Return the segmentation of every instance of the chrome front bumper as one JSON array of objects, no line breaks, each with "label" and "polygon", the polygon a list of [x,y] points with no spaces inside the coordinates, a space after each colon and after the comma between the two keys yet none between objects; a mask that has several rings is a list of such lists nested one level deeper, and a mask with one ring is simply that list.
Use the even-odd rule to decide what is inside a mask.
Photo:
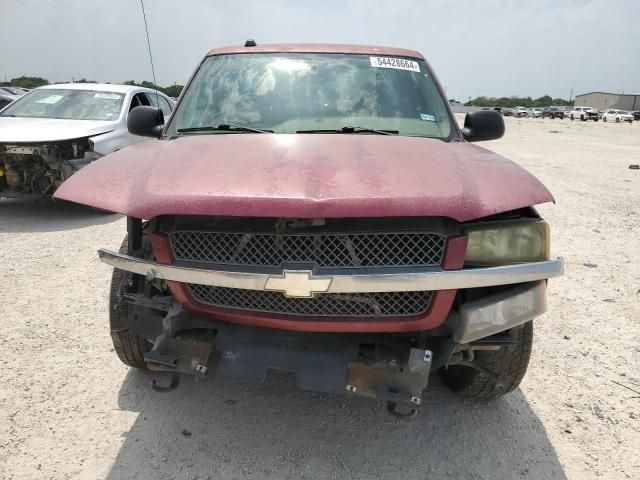
[{"label": "chrome front bumper", "polygon": [[[115,268],[145,276],[150,280],[155,279],[212,286],[253,290],[279,290],[291,297],[310,297],[317,293],[354,293],[377,292],[428,291],[474,288],[530,282],[561,276],[564,270],[564,263],[562,258],[546,261],[485,268],[470,268],[459,270],[443,270],[439,268],[426,268],[387,270],[383,273],[378,269],[372,269],[371,272],[348,273],[332,275],[315,275],[311,270],[284,270],[282,275],[196,268],[162,264],[103,249],[97,251],[101,261]],[[291,272],[292,285],[278,288],[279,283],[287,274]],[[298,288],[301,282],[305,284],[305,288]],[[269,288],[274,283],[277,288]],[[299,277],[303,273],[304,278]]]}]

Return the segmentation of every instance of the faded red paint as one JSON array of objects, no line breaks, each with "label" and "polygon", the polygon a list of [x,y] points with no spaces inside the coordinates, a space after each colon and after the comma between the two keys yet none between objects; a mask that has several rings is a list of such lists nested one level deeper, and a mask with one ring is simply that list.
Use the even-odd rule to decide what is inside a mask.
[{"label": "faded red paint", "polygon": [[334,53],[355,54],[408,57],[424,60],[424,57],[419,52],[407,49],[378,46],[335,44],[259,44],[255,47],[233,46],[229,46],[215,49],[209,52],[207,56],[223,55],[228,54],[259,53]]},{"label": "faded red paint", "polygon": [[60,187],[54,197],[132,216],[147,219],[162,215],[206,215],[274,217],[357,217],[440,216],[466,221],[506,211],[552,201],[552,195],[537,179],[519,166],[496,154],[466,142],[445,142],[429,138],[354,134],[245,134],[190,135],[171,141],[149,141],[111,154],[82,169]]},{"label": "faded red paint", "polygon": [[[386,332],[413,332],[430,330],[439,326],[445,321],[451,309],[457,290],[443,290],[435,292],[430,307],[426,313],[419,316],[376,319],[369,318],[357,320],[347,320],[343,317],[327,318],[296,316],[280,316],[272,314],[213,307],[202,303],[193,298],[184,284],[177,282],[167,282],[169,288],[174,297],[188,311],[216,320],[268,328],[308,332],[359,332],[363,333]],[[442,265],[445,270],[461,269],[463,265],[467,242],[467,236],[451,237],[447,243]],[[152,233],[150,237],[156,259],[160,263],[171,265],[174,261],[168,237]]]}]

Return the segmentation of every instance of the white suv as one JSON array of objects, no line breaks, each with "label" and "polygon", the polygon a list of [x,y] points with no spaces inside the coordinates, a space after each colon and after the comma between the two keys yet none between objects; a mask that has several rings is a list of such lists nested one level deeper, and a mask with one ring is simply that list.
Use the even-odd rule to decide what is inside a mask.
[{"label": "white suv", "polygon": [[583,121],[590,120],[598,121],[600,117],[597,110],[590,107],[583,106],[579,107],[575,107],[570,111],[569,116],[572,121],[574,118],[578,118]]},{"label": "white suv", "polygon": [[603,115],[603,121],[605,122],[610,121],[614,121],[618,123],[621,122],[627,122],[632,123],[634,119],[633,115],[628,112],[621,110],[617,110],[611,109],[606,111]]}]

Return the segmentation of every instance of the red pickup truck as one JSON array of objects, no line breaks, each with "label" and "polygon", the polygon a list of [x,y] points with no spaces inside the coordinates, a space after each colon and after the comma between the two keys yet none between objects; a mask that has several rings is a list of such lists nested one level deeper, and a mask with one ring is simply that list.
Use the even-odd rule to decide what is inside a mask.
[{"label": "red pickup truck", "polygon": [[554,198],[535,177],[503,157],[468,142],[501,138],[505,127],[499,112],[483,111],[467,114],[463,129],[459,128],[434,73],[418,51],[370,46],[290,44],[258,45],[249,40],[245,46],[215,49],[206,55],[192,76],[169,120],[153,107],[138,107],[130,112],[127,125],[131,133],[157,138],[109,155],[89,165],[62,185],[55,197],[127,215],[127,234],[119,251],[99,250],[100,260],[114,267],[109,315],[113,343],[120,360],[132,367],[174,372],[169,386],[154,385],[157,390],[174,389],[182,374],[215,376],[241,382],[263,382],[269,369],[292,373],[301,388],[327,392],[340,392],[382,399],[394,416],[414,416],[431,372],[438,371],[451,389],[469,397],[489,398],[515,390],[525,374],[532,345],[533,319],[545,312],[547,279],[563,274],[563,259],[550,259],[549,228],[533,207]]}]

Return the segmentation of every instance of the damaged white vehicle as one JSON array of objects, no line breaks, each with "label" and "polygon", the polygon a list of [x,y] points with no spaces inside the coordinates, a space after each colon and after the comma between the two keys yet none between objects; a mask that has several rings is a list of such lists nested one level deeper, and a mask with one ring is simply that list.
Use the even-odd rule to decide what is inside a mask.
[{"label": "damaged white vehicle", "polygon": [[166,121],[170,115],[174,104],[170,98],[153,90],[141,87],[105,84],[61,84],[36,88],[0,111],[0,197],[12,197],[26,195],[50,195],[71,175],[84,166],[102,156],[148,139],[128,133],[126,122],[129,111],[138,106],[152,106],[160,108]]}]

